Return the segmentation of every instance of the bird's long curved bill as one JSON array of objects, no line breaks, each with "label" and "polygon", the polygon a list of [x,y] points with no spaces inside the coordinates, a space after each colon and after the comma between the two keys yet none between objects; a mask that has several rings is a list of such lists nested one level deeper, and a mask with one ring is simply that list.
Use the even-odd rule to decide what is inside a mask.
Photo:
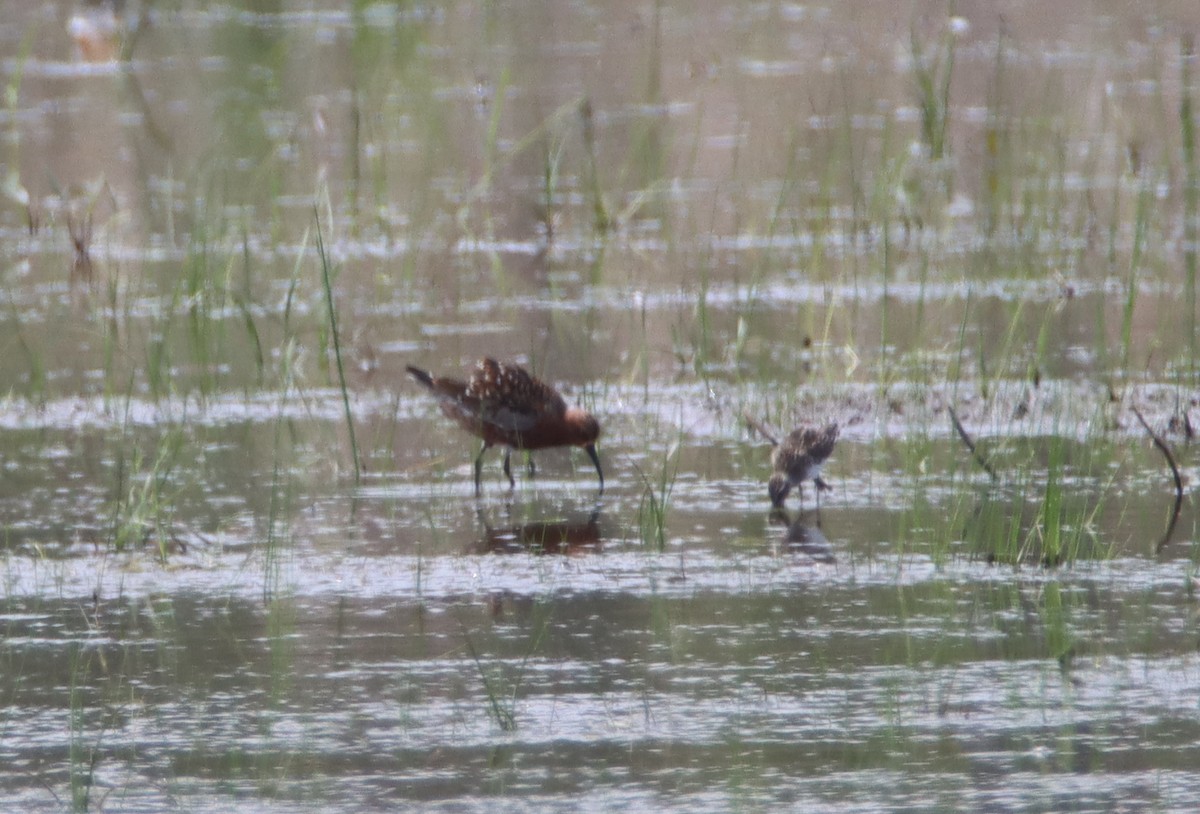
[{"label": "bird's long curved bill", "polygon": [[599,457],[594,444],[588,444],[585,449],[595,466],[599,479],[599,494],[603,495],[604,489],[604,478]]}]

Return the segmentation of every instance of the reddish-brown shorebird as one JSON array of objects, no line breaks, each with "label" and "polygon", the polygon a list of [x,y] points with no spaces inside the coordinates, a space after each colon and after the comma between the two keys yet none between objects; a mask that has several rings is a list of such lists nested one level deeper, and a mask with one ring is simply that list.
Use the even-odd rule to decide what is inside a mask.
[{"label": "reddish-brown shorebird", "polygon": [[[600,425],[590,413],[578,407],[569,407],[557,391],[518,366],[485,358],[480,360],[468,381],[433,376],[428,372],[410,365],[406,370],[436,396],[443,413],[468,432],[482,439],[483,446],[474,464],[476,494],[481,493],[481,470],[483,455],[493,444],[506,446],[502,467],[512,486],[516,486],[510,468],[510,450],[530,451],[561,446],[582,446],[595,465],[603,495],[604,479],[595,444],[600,434]],[[530,457],[529,468],[533,472],[533,461]]]},{"label": "reddish-brown shorebird", "polygon": [[817,491],[818,506],[820,492],[831,488],[820,476],[822,466],[832,452],[840,430],[836,422],[822,428],[810,427],[797,427],[782,441],[767,427],[748,413],[744,413],[747,422],[773,445],[772,460],[774,471],[768,483],[768,491],[773,505],[781,507],[793,486],[797,488],[803,500],[802,485],[803,481],[812,479]]}]

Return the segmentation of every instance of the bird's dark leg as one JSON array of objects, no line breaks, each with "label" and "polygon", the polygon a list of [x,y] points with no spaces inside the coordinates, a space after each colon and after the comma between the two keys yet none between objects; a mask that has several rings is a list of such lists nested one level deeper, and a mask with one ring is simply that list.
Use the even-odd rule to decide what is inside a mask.
[{"label": "bird's dark leg", "polygon": [[819,524],[820,500],[821,492],[831,490],[831,487],[822,479],[819,476],[814,478],[814,490],[816,497],[816,505],[818,522]]},{"label": "bird's dark leg", "polygon": [[511,448],[505,448],[503,463],[503,470],[510,483],[510,489],[515,489],[515,481],[511,472],[510,461]]},{"label": "bird's dark leg", "polygon": [[536,475],[536,470],[533,457],[531,452],[527,452],[527,466],[529,475],[532,477]]},{"label": "bird's dark leg", "polygon": [[483,456],[490,447],[485,441],[475,461],[474,467],[475,473],[475,491],[477,497],[481,495],[481,471]]},{"label": "bird's dark leg", "polygon": [[599,457],[594,444],[588,444],[585,449],[595,466],[599,479],[599,494],[603,495],[604,487],[604,478]]}]

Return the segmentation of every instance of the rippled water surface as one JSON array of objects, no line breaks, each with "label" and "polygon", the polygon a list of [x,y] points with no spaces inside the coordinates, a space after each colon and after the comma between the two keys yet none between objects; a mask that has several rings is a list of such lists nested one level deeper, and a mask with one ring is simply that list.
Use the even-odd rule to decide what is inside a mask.
[{"label": "rippled water surface", "polygon": [[[1,20],[0,377],[0,809],[16,811],[807,811],[1188,812],[1200,809],[1200,643],[1194,490],[1200,385],[1196,326],[1195,3],[1101,10],[1092,4],[622,3],[263,4],[75,3],[13,3]],[[471,483],[478,443],[447,422],[404,365],[459,376],[485,354],[525,364],[599,418],[605,490],[581,450],[539,451],[532,477],[518,453],[510,491],[495,448],[484,456],[481,498]],[[841,428],[818,509],[812,484],[771,511],[769,445],[746,426],[746,412],[780,428],[835,420]]]}]

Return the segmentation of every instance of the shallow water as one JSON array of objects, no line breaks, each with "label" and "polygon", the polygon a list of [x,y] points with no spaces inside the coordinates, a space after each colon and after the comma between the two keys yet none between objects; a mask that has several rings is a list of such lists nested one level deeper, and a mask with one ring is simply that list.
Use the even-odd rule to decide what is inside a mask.
[{"label": "shallow water", "polygon": [[[1194,70],[1178,33],[1200,22],[1191,2],[1102,14],[1083,4],[1029,7],[916,3],[880,12],[848,4],[482,5],[129,9],[122,46],[84,37],[72,4],[24,4],[0,21],[3,151],[0,455],[0,622],[0,809],[28,811],[358,811],[420,806],[426,810],[1191,811],[1200,806],[1194,422],[1199,421],[1194,226],[1181,114]],[[485,457],[483,498],[472,497],[476,448],[403,373],[405,363],[452,374],[486,353],[523,362],[601,418],[605,493],[580,451],[545,451],[509,492],[496,450]],[[811,484],[777,516],[767,501],[768,447],[745,427],[744,409],[778,425],[834,419],[842,426],[818,512]],[[952,72],[945,140],[922,126],[921,67]],[[1185,496],[1170,538],[1175,482],[1133,408],[1171,449]],[[973,456],[952,426],[951,409],[978,448]]]}]

